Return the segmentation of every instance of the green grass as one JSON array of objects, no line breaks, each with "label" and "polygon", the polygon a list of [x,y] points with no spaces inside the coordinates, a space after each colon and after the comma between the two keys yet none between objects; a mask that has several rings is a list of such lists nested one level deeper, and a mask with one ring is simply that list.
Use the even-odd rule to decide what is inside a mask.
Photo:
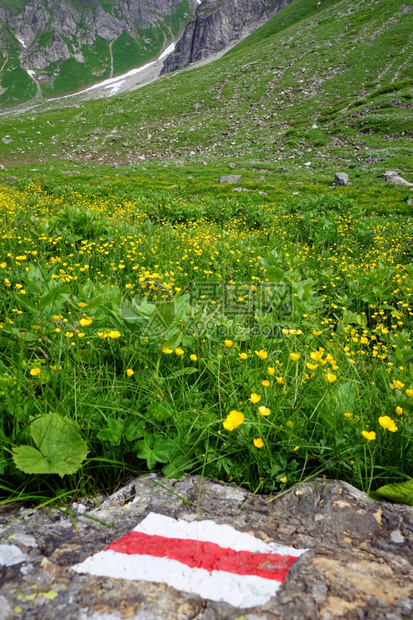
[{"label": "green grass", "polygon": [[1,79],[1,87],[6,90],[0,96],[0,106],[7,106],[16,105],[22,101],[29,100],[35,96],[37,91],[36,86],[33,81],[25,71],[11,61],[7,63],[3,71]]},{"label": "green grass", "polygon": [[[148,50],[147,47],[142,40],[137,41],[130,36],[125,30],[116,40],[113,44],[112,48],[114,59],[114,75],[121,74],[135,67],[145,63],[148,60],[155,55],[158,50],[154,51],[152,49]],[[145,32],[145,37],[149,34],[146,30]],[[157,34],[159,29],[154,29]]]},{"label": "green grass", "polygon": [[[412,46],[403,35],[411,30],[412,13],[401,14],[402,0],[375,2],[374,9],[354,0],[321,4],[295,2],[223,58],[199,69],[181,71],[127,95],[71,106],[69,100],[0,120],[0,161],[9,168],[0,172],[0,408],[0,486],[5,500],[109,492],[131,475],[156,470],[173,477],[189,471],[240,484],[253,491],[273,493],[315,475],[343,479],[366,491],[410,478],[413,464],[412,270],[413,218],[410,188],[386,183],[379,175],[393,168],[412,182],[413,158],[411,153],[412,87],[408,61]],[[59,458],[50,454],[50,445],[40,446],[35,427],[51,424],[48,439],[52,446],[59,434],[72,436]],[[241,174],[242,193],[217,182],[221,174]],[[351,187],[331,187],[335,171],[349,172]],[[126,164],[112,169],[101,162]]]},{"label": "green grass", "polygon": [[[220,168],[146,166],[146,170],[78,168],[80,176],[64,176],[67,165],[58,163],[53,171],[42,165],[36,170],[11,168],[18,180],[8,185],[6,172],[0,173],[0,208],[3,212],[0,247],[0,389],[2,393],[0,439],[0,484],[5,502],[20,497],[86,494],[112,490],[129,475],[158,470],[171,477],[193,472],[240,484],[254,491],[277,492],[314,474],[343,479],[366,491],[408,478],[412,468],[411,419],[413,412],[411,347],[413,218],[407,190],[361,176],[355,187],[331,188],[327,176],[315,183],[288,171],[281,182],[276,173],[243,172],[248,194],[234,194],[231,187],[217,184]],[[46,435],[52,446],[61,431],[69,439],[57,458],[36,436],[34,421],[40,426],[51,423],[50,413],[56,414]]]}]

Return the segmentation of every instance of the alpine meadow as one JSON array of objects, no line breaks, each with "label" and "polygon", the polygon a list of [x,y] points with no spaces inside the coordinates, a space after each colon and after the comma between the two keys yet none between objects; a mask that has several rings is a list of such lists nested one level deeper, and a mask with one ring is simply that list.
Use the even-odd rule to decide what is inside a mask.
[{"label": "alpine meadow", "polygon": [[[190,472],[243,486],[253,492],[276,495],[295,484],[317,477],[345,480],[371,495],[413,504],[413,252],[413,7],[409,0],[294,0],[216,60],[189,65],[129,92],[91,99],[90,92],[55,98],[67,91],[59,77],[13,102],[12,70],[0,74],[0,279],[0,505],[18,501],[44,505],[113,491],[129,478],[152,470],[174,479]],[[154,28],[155,43],[138,44],[132,37],[127,51],[116,41],[118,74],[131,68],[131,50],[136,48],[137,65],[149,60],[182,31],[184,7],[191,18],[196,3],[184,2]],[[70,91],[96,79],[76,68]],[[108,43],[101,45],[102,78],[109,77]],[[0,65],[11,61],[0,47]],[[100,53],[93,47],[93,64]]]}]

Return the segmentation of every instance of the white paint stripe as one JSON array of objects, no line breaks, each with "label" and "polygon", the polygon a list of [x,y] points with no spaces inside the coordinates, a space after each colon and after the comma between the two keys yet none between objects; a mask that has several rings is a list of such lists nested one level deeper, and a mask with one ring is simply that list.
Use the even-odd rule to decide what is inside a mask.
[{"label": "white paint stripe", "polygon": [[239,608],[244,608],[265,604],[271,597],[275,595],[281,584],[275,580],[249,575],[239,575],[222,571],[207,571],[201,568],[191,568],[177,561],[166,558],[157,558],[145,555],[127,555],[108,550],[99,553],[89,558],[82,563],[74,566],[73,570],[79,573],[85,573],[100,576],[131,580],[139,580],[166,584],[178,590],[198,595],[203,598],[219,602],[225,602]]},{"label": "white paint stripe", "polygon": [[273,543],[268,544],[249,534],[240,532],[231,526],[218,524],[211,520],[189,522],[182,520],[178,520],[162,515],[154,513],[150,513],[138,526],[134,528],[134,531],[150,535],[164,536],[170,538],[190,539],[214,543],[224,548],[230,548],[236,551],[246,551],[264,553],[276,553],[282,555],[289,555],[297,558],[307,550],[301,550]]}]

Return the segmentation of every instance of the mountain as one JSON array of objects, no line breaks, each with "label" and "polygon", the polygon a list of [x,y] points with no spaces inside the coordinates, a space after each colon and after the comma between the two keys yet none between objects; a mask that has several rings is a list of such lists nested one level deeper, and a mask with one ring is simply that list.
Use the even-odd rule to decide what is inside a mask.
[{"label": "mountain", "polygon": [[11,105],[36,97],[53,97],[75,91],[138,66],[158,56],[160,52],[179,36],[187,22],[193,15],[198,4],[196,0],[10,0],[3,0],[0,11],[0,106]]},{"label": "mountain", "polygon": [[223,2],[219,0],[204,0],[193,19],[189,21],[182,36],[177,45],[174,53],[169,56],[165,61],[162,73],[167,73],[208,57],[220,51],[237,42],[262,24],[291,2],[291,0],[235,0]]},{"label": "mountain", "polygon": [[282,171],[285,165],[308,167],[309,171],[330,166],[375,166],[382,170],[413,170],[413,161],[411,145],[413,121],[413,72],[411,60],[413,55],[413,6],[405,0],[333,0],[295,0],[219,59],[204,66],[173,72],[138,90],[106,99],[83,103],[76,97],[57,101],[11,118],[0,117],[0,163],[69,159],[87,162],[138,164],[143,160],[188,162],[201,160],[270,167]]}]

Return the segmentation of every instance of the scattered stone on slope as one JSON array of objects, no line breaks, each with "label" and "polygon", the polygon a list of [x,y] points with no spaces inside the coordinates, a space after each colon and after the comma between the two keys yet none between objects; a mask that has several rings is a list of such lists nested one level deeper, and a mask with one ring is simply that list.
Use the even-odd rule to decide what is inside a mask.
[{"label": "scattered stone on slope", "polygon": [[223,184],[227,183],[232,184],[237,183],[241,181],[241,175],[229,175],[225,176],[221,176],[219,179],[219,183]]},{"label": "scattered stone on slope", "polygon": [[[70,508],[78,526],[76,531],[69,516],[55,510],[33,512],[27,516],[22,508],[2,507],[0,514],[0,586],[0,615],[8,619],[58,620],[119,620],[126,618],[145,620],[160,618],[167,620],[231,620],[244,615],[247,619],[308,620],[330,620],[334,618],[384,620],[410,617],[413,611],[413,508],[374,501],[347,483],[321,480],[302,484],[277,499],[254,495],[240,488],[195,476],[176,481],[166,480],[152,474],[134,480],[110,497],[94,498],[99,506],[90,500],[80,500]],[[292,566],[278,592],[266,604],[248,609],[237,609],[226,603],[208,600],[156,583],[96,576],[73,572],[72,567],[104,549],[109,544],[128,533],[151,512],[189,522],[207,520],[229,525],[267,543],[272,541],[306,551]],[[20,520],[6,525],[20,515]]]},{"label": "scattered stone on slope", "polygon": [[413,186],[413,183],[410,183],[407,181],[396,172],[394,171],[389,171],[384,174],[385,181],[397,184],[409,186]]},{"label": "scattered stone on slope", "polygon": [[347,186],[349,183],[349,177],[347,173],[337,173],[335,174],[335,178],[334,185],[337,186]]}]

